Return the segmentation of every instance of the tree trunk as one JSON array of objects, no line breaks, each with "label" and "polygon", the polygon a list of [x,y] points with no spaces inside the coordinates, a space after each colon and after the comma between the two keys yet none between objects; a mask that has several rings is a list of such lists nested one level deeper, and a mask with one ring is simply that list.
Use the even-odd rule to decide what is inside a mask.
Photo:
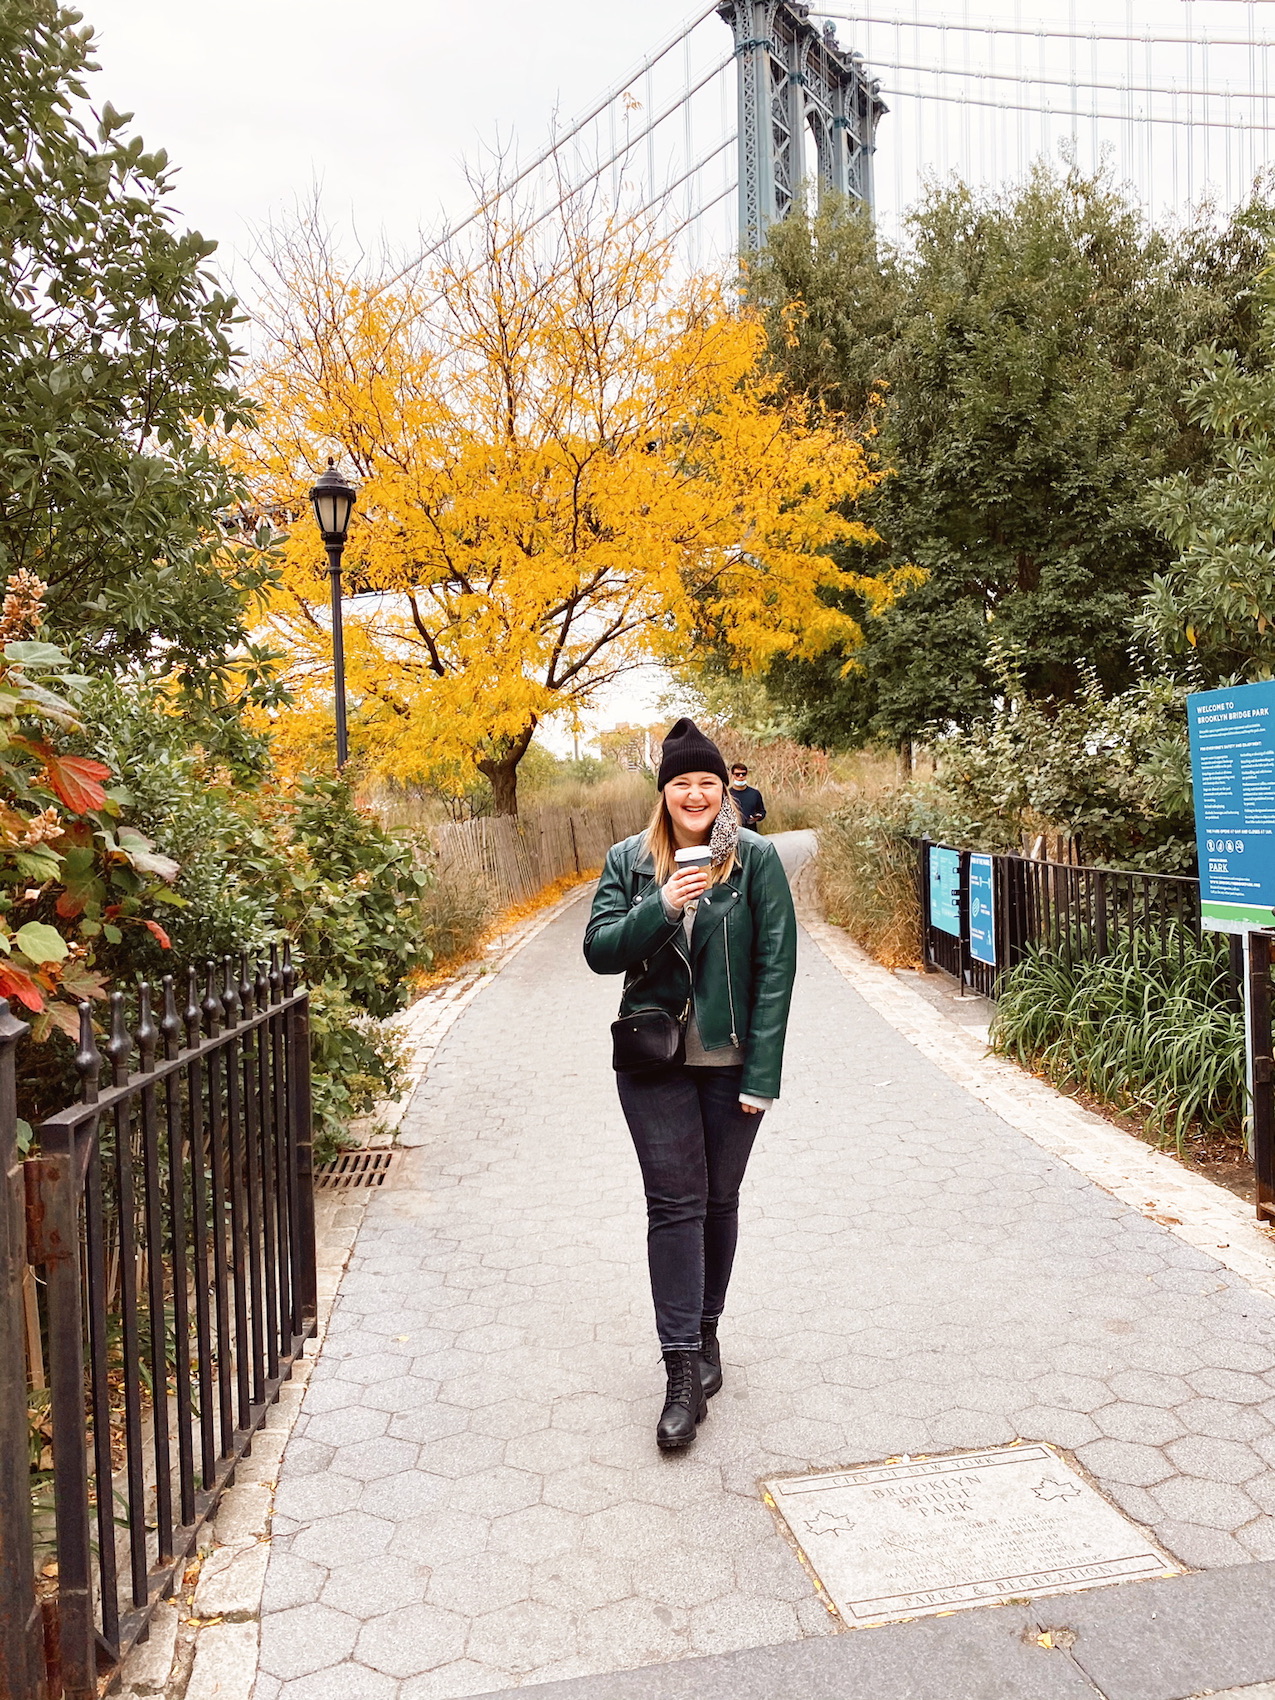
[{"label": "tree trunk", "polygon": [[490,781],[493,793],[495,815],[518,817],[517,786],[517,768],[531,741],[535,726],[534,720],[523,732],[514,738],[500,740],[492,754],[478,759],[477,767]]}]

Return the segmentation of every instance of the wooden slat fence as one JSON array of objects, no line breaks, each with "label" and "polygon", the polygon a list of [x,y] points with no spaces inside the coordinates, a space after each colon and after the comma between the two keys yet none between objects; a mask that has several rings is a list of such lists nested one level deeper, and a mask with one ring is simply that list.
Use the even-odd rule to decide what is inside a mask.
[{"label": "wooden slat fence", "polygon": [[550,884],[565,876],[599,870],[611,845],[643,828],[650,805],[641,798],[628,802],[581,810],[528,809],[519,817],[486,817],[438,826],[433,835],[440,865],[487,883],[498,907],[503,909],[531,901]]}]

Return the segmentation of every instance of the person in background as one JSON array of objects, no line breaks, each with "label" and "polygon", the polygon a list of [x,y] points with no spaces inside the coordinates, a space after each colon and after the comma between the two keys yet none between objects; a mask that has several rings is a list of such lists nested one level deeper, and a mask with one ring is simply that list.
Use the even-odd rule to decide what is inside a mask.
[{"label": "person in background", "polygon": [[740,816],[743,827],[755,830],[766,817],[766,810],[762,795],[758,789],[748,784],[748,769],[743,763],[735,763],[731,767],[729,794]]}]

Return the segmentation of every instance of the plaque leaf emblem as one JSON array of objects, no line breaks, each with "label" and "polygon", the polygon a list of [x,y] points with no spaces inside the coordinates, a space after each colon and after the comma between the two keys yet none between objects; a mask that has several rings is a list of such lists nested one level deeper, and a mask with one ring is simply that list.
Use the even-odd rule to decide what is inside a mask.
[{"label": "plaque leaf emblem", "polygon": [[805,1527],[811,1534],[820,1535],[828,1534],[837,1535],[843,1532],[850,1532],[855,1526],[852,1520],[844,1514],[833,1514],[822,1508],[815,1517],[806,1521]]},{"label": "plaque leaf emblem", "polygon": [[1065,1500],[1080,1494],[1080,1487],[1074,1483],[1058,1482],[1050,1478],[1042,1478],[1042,1482],[1032,1490],[1036,1497],[1044,1501]]}]

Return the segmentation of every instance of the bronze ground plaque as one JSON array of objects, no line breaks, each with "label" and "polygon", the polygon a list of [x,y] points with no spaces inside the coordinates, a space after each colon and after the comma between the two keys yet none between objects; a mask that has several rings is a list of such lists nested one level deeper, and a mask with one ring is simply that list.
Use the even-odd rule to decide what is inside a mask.
[{"label": "bronze ground plaque", "polygon": [[862,1625],[1181,1572],[1179,1567],[1046,1444],[1029,1444],[952,1456],[894,1462],[850,1471],[771,1479],[763,1487],[847,1625]]}]

